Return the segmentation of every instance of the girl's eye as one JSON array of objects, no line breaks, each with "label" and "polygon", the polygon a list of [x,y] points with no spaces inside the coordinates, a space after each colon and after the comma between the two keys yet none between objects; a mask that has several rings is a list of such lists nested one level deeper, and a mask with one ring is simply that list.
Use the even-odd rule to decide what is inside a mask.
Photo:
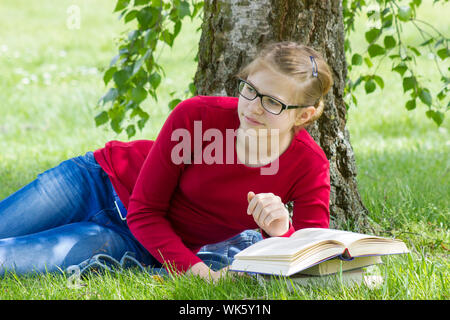
[{"label": "girl's eye", "polygon": [[279,105],[279,103],[273,99],[269,98],[267,99],[271,105]]},{"label": "girl's eye", "polygon": [[252,93],[256,91],[254,89],[248,85],[246,86],[248,91],[252,92]]}]

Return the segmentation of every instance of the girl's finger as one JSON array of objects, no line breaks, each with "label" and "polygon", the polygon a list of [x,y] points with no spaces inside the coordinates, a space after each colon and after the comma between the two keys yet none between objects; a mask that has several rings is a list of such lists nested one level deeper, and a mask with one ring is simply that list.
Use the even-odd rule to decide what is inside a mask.
[{"label": "girl's finger", "polygon": [[273,222],[282,217],[283,217],[283,213],[284,215],[283,209],[278,206],[274,206],[273,210],[262,220],[262,224],[265,226],[268,226]]},{"label": "girl's finger", "polygon": [[255,208],[251,211],[250,212],[254,217],[255,220],[258,220],[262,210],[266,207],[274,203],[274,201],[273,197],[267,196],[266,197],[262,196],[261,199],[256,202],[256,204]]},{"label": "girl's finger", "polygon": [[270,197],[266,195],[268,194],[261,193],[256,195],[255,195],[250,202],[248,206],[247,213],[248,215],[253,214],[253,212],[255,208],[258,204],[258,203],[264,199],[268,198]]},{"label": "girl's finger", "polygon": [[255,221],[259,226],[259,218],[261,214],[263,207],[263,206],[262,202],[258,202],[255,209],[253,210],[252,214]]},{"label": "girl's finger", "polygon": [[271,203],[262,209],[260,214],[258,217],[258,225],[261,226],[267,226],[271,223],[267,223],[267,221],[271,221],[274,219],[273,217],[280,208],[279,204],[277,203],[271,202]]}]

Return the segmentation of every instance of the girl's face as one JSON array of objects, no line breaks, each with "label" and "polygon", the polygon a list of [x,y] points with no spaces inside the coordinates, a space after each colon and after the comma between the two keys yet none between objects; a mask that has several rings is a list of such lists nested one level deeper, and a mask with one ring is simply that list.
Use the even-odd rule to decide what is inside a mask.
[{"label": "girl's face", "polygon": [[[292,134],[294,125],[299,125],[309,118],[308,112],[304,109],[289,109],[283,110],[278,116],[267,111],[262,107],[260,98],[258,97],[251,101],[239,95],[238,109],[238,113],[240,121],[240,128],[244,130],[254,129],[257,133],[259,129],[267,129],[267,134],[271,136],[270,129],[278,129],[277,134],[281,137]],[[260,94],[268,95],[277,99],[287,105],[296,105],[295,94],[296,85],[293,79],[280,73],[274,71],[268,68],[263,68],[247,76],[246,82],[250,83]]]}]

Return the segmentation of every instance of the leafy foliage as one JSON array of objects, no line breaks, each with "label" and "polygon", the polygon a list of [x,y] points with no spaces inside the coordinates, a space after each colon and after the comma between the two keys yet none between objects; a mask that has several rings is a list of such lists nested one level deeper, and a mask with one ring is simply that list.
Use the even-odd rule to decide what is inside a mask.
[{"label": "leafy foliage", "polygon": [[[428,22],[418,19],[417,8],[422,4],[421,0],[399,0],[343,0],[343,14],[346,33],[356,32],[354,26],[355,18],[364,13],[371,22],[369,30],[365,32],[366,47],[364,52],[352,53],[351,42],[347,39],[345,43],[345,50],[351,57],[349,64],[349,71],[367,65],[369,73],[361,74],[355,79],[347,79],[345,90],[346,108],[358,102],[352,90],[364,83],[365,92],[369,94],[375,91],[377,87],[383,89],[385,85],[382,75],[378,71],[382,62],[387,58],[392,62],[392,71],[397,73],[401,78],[404,93],[410,93],[410,98],[404,106],[409,110],[415,109],[418,101],[427,106],[426,116],[434,121],[439,127],[442,123],[450,105],[447,96],[449,89],[449,79],[440,68],[440,63],[448,59],[449,53],[448,43],[449,39]],[[117,54],[111,61],[109,68],[105,71],[103,79],[105,84],[111,86],[98,103],[101,107],[110,106],[95,116],[96,126],[110,122],[111,128],[118,133],[123,131],[122,123],[126,117],[135,122],[128,125],[125,129],[129,138],[135,135],[137,126],[141,131],[150,117],[139,105],[150,96],[157,102],[157,88],[165,75],[162,66],[157,63],[155,56],[159,41],[172,46],[181,29],[183,19],[187,17],[193,19],[202,11],[204,1],[198,0],[150,0],[118,0],[114,12],[120,12],[119,18],[126,24],[134,22],[138,25],[122,40]],[[432,93],[426,85],[427,80],[420,76],[416,70],[417,63],[416,57],[425,54],[425,49],[434,60],[443,86],[437,93]],[[401,26],[412,24],[416,29],[423,42],[416,46],[405,41]],[[195,86],[192,82],[183,95],[194,95],[196,90]],[[182,97],[176,97],[168,103],[171,110],[180,102]],[[448,0],[433,0],[437,2],[448,2]]]},{"label": "leafy foliage", "polygon": [[[195,18],[203,6],[203,1],[194,0],[190,2],[183,0],[166,1],[162,0],[118,0],[114,12],[120,12],[119,18],[126,24],[133,22],[137,24],[137,28],[129,32],[126,38],[122,39],[117,55],[113,57],[108,68],[105,72],[103,78],[105,85],[111,86],[98,103],[101,107],[109,104],[109,108],[96,115],[95,120],[97,126],[110,122],[111,128],[117,133],[121,133],[123,129],[122,124],[125,117],[129,117],[132,123],[125,128],[127,134],[129,138],[135,135],[137,127],[142,130],[150,116],[140,106],[143,101],[150,96],[157,101],[157,89],[162,79],[165,75],[163,67],[157,63],[156,55],[158,42],[162,42],[172,47],[174,41],[181,29],[183,19],[187,17]],[[181,100],[177,98],[168,103],[171,109]],[[189,92],[194,95],[195,85],[189,84]]]},{"label": "leafy foliage", "polygon": [[[349,71],[355,68],[360,68],[365,64],[368,69],[368,73],[359,75],[356,79],[348,78],[345,91],[347,109],[353,104],[357,105],[357,100],[353,92],[355,88],[364,83],[365,92],[369,94],[375,91],[377,86],[383,90],[384,82],[381,74],[377,73],[382,62],[387,58],[392,62],[391,70],[400,76],[404,93],[409,93],[411,98],[404,104],[407,110],[415,109],[419,101],[428,107],[425,115],[434,121],[439,126],[443,123],[446,112],[450,106],[447,95],[449,88],[449,78],[441,69],[441,65],[449,56],[449,39],[431,24],[417,17],[417,10],[422,3],[420,0],[401,1],[395,0],[343,0],[344,12],[344,22],[347,34],[355,32],[354,23],[356,17],[365,14],[370,23],[369,30],[365,32],[365,39],[368,45],[363,53],[352,53],[351,44],[347,38],[345,45],[346,52],[351,55]],[[428,79],[423,78],[417,71],[417,57],[425,54],[433,59],[442,84],[441,88],[438,93],[433,94],[426,85]],[[415,29],[422,42],[418,45],[407,43],[402,32],[403,28],[408,24],[412,25]],[[440,1],[434,0],[433,4]],[[449,2],[444,0],[440,2]]]}]

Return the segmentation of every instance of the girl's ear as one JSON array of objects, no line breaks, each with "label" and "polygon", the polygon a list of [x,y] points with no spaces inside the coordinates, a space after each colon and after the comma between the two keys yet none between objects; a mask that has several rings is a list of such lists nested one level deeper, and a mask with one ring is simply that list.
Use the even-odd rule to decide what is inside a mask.
[{"label": "girl's ear", "polygon": [[316,111],[316,108],[312,106],[306,108],[304,108],[296,115],[295,124],[295,126],[299,126],[303,124],[308,122],[314,115]]}]

